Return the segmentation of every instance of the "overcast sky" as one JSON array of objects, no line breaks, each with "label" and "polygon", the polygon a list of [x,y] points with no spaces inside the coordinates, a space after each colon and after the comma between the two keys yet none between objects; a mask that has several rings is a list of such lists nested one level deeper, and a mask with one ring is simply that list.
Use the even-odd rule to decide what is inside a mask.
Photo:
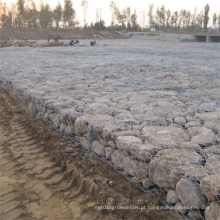
[{"label": "overcast sky", "polygon": [[[121,8],[124,8],[130,6],[133,10],[136,9],[137,11],[137,15],[142,18],[142,16],[140,16],[140,12],[144,9],[147,14],[150,3],[154,3],[155,7],[154,10],[164,4],[166,8],[172,11],[179,11],[182,9],[193,11],[196,6],[199,13],[208,2],[210,6],[210,18],[215,13],[220,14],[220,0],[185,0],[181,1],[175,0],[152,0],[148,1],[138,0],[115,0],[116,4]],[[111,0],[87,0],[88,2],[87,21],[89,24],[93,21],[95,21],[96,8],[102,8],[101,13],[101,17],[105,20],[108,25],[111,21],[111,17],[110,4]],[[76,18],[83,22],[83,12],[81,4],[82,0],[72,0],[74,7],[76,11]],[[49,3],[53,9],[59,1],[57,0],[43,0],[44,3]],[[13,0],[2,0],[9,5],[13,2],[17,2]],[[39,4],[40,0],[35,0],[36,3]],[[63,0],[60,0],[60,1],[63,6]],[[211,21],[212,23],[212,18]]]}]

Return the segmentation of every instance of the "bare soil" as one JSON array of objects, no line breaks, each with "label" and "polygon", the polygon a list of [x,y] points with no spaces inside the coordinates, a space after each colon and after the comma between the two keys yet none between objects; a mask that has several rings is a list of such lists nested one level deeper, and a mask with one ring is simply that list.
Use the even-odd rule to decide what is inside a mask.
[{"label": "bare soil", "polygon": [[47,40],[49,35],[52,40],[57,34],[61,36],[60,40],[66,39],[92,39],[95,37],[92,35],[99,35],[107,39],[122,39],[126,38],[126,37],[117,32],[113,31],[105,31],[87,30],[71,29],[73,30],[57,29],[42,29],[36,28],[38,29],[24,28],[26,29],[18,28],[15,29],[11,28],[4,28],[0,29],[0,38],[1,40],[5,40],[9,37],[14,37],[15,39],[22,40],[23,38],[27,38],[29,40]]},{"label": "bare soil", "polygon": [[[95,209],[95,206],[106,205],[121,205],[154,206],[161,205],[158,200],[148,194],[143,193],[105,163],[95,158],[90,154],[85,152],[78,146],[64,139],[48,125],[45,124],[41,119],[34,117],[28,112],[13,101],[4,90],[0,90],[0,184],[0,202],[1,206],[0,219],[5,220],[13,219],[20,220],[37,220],[41,219],[60,220],[81,219],[79,220],[106,219],[150,219],[176,220],[183,219],[175,213],[169,210],[165,210],[159,211],[151,209],[119,210],[101,210]],[[113,180],[117,183],[112,187],[107,184],[107,180]],[[65,147],[71,147],[74,151],[70,153],[64,152]]]}]

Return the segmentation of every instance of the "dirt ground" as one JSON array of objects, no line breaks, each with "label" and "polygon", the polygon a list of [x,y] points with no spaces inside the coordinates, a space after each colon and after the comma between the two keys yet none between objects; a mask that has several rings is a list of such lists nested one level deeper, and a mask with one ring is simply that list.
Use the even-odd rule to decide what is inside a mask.
[{"label": "dirt ground", "polygon": [[9,28],[3,28],[1,29],[0,30],[0,39],[3,40],[7,39],[7,37],[14,37],[15,39],[22,40],[23,38],[27,38],[29,40],[43,40],[48,39],[48,35],[52,39],[57,35],[61,35],[61,40],[66,39],[92,39],[95,37],[92,35],[99,35],[107,39],[122,39],[127,38],[117,32],[111,31],[105,31],[87,30],[83,30],[75,29],[71,30],[59,29],[29,29],[15,28],[17,29]]},{"label": "dirt ground", "polygon": [[[14,102],[4,90],[0,90],[0,181],[0,202],[1,206],[0,219],[5,220],[13,219],[20,220],[41,220],[39,219],[62,220],[78,219],[82,220],[103,219],[107,220],[122,219],[143,219],[154,220],[158,219],[165,220],[177,220],[182,218],[174,212],[169,210],[163,210],[159,211],[146,207],[161,206],[158,200],[134,187],[119,174],[106,164],[85,152],[78,146],[64,139],[48,125],[47,125],[40,119],[30,115],[31,114]],[[131,205],[139,207],[135,209],[121,210],[99,210],[94,207],[102,205],[115,206]],[[107,180],[113,180],[117,183],[112,187],[107,184]],[[71,149],[71,153],[64,152],[67,146]],[[139,209],[145,206],[142,211]]]}]

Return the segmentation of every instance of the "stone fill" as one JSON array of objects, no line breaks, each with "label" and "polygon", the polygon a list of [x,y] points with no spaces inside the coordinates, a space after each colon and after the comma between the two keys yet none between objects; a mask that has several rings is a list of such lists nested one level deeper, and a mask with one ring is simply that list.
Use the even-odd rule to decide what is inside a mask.
[{"label": "stone fill", "polygon": [[[135,184],[149,190],[155,187],[159,188],[172,205],[178,207],[182,204],[196,206],[210,205],[211,209],[205,212],[207,219],[217,216],[215,212],[218,211],[220,171],[220,95],[219,45],[213,44],[169,43],[137,40],[105,40],[97,42],[97,47],[16,48],[13,47],[1,49],[0,86],[6,89],[12,96],[16,100],[31,111],[33,115],[38,116],[49,122],[64,135],[75,140],[83,147],[94,152],[105,159]],[[200,212],[184,210],[180,212],[189,216],[200,216]],[[187,195],[193,194],[192,198]]]}]

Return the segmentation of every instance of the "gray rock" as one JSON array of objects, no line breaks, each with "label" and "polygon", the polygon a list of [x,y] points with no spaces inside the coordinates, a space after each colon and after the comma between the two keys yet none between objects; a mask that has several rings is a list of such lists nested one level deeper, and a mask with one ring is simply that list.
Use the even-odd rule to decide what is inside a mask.
[{"label": "gray rock", "polygon": [[207,158],[210,157],[211,157],[215,155],[219,155],[220,157],[220,145],[216,145],[218,146],[211,146],[203,149],[202,151],[202,155]]},{"label": "gray rock", "polygon": [[131,175],[131,176],[135,176],[136,173],[138,169],[138,162],[135,160],[133,160],[129,157],[124,157],[123,166],[124,171]]},{"label": "gray rock", "polygon": [[108,140],[108,146],[112,148],[113,149],[115,149],[116,146],[114,142],[110,140],[109,142]]},{"label": "gray rock", "polygon": [[180,202],[179,202],[174,206],[175,210],[176,211],[182,214],[182,215],[186,214],[188,210],[186,209],[188,208],[184,208],[184,205]]},{"label": "gray rock", "polygon": [[119,150],[115,150],[111,155],[111,159],[112,163],[116,165],[118,167],[122,169],[127,173],[132,176],[136,176],[135,175],[139,167],[138,162],[139,161],[134,160],[127,156],[123,152]]},{"label": "gray rock", "polygon": [[104,149],[105,153],[105,157],[106,159],[110,159],[111,157],[111,155],[114,151],[114,149],[110,147],[105,147]]},{"label": "gray rock", "polygon": [[183,142],[189,141],[189,137],[187,133],[181,128],[177,126],[177,127],[171,125],[168,127],[152,126],[144,127],[142,130],[142,134],[146,136],[150,143],[155,144],[153,145],[159,146],[164,148],[166,147],[170,147],[179,146],[180,143]]},{"label": "gray rock", "polygon": [[175,189],[175,187],[178,181],[181,179],[182,175],[179,171],[175,168],[170,167],[170,164],[166,162],[162,162],[154,159],[149,163],[149,177],[152,182],[162,188],[166,190],[173,189]]},{"label": "gray rock", "polygon": [[217,120],[215,121],[219,120],[220,116],[219,117],[220,113],[220,110],[218,109],[219,110],[215,109],[217,110],[213,112],[211,112],[197,113],[195,116],[195,118],[198,118],[203,120],[204,121],[210,121]]},{"label": "gray rock", "polygon": [[201,127],[201,122],[199,121],[191,121],[185,124],[185,128],[189,129],[193,127]]},{"label": "gray rock", "polygon": [[216,120],[214,121],[206,121],[204,124],[205,127],[212,130],[213,131],[217,133],[220,131],[220,120]]},{"label": "gray rock", "polygon": [[210,171],[203,166],[201,165],[193,165],[189,164],[191,165],[182,165],[179,170],[183,173],[186,174],[189,179],[194,180],[199,180],[205,176],[209,174]]},{"label": "gray rock", "polygon": [[141,168],[137,170],[136,175],[139,179],[142,179],[146,177],[147,175],[148,177],[148,171],[145,167],[145,169]]},{"label": "gray rock", "polygon": [[115,150],[111,155],[111,160],[113,164],[117,166],[117,167],[122,169],[123,168],[124,156],[120,150]]},{"label": "gray rock", "polygon": [[182,179],[177,183],[176,188],[176,190],[179,197],[182,203],[186,206],[197,206],[199,207],[204,206],[208,204],[208,201],[204,194],[201,191],[201,190],[198,185],[191,181],[187,179]]},{"label": "gray rock", "polygon": [[147,178],[142,179],[141,181],[143,185],[143,187],[147,189],[151,187],[152,185],[153,187],[153,184],[150,180],[150,179],[146,177]]},{"label": "gray rock", "polygon": [[209,169],[210,174],[214,174],[218,173],[219,176],[220,174],[218,171],[220,168],[220,155],[217,155],[213,154],[213,155],[208,157],[206,160],[205,166],[204,166],[208,171]]},{"label": "gray rock", "polygon": [[144,143],[146,144],[135,144],[130,147],[130,151],[133,156],[138,159],[146,162],[149,162],[158,151],[162,149],[161,147],[158,147],[148,143]]},{"label": "gray rock", "polygon": [[130,152],[130,148],[133,147],[135,144],[139,144],[143,142],[138,138],[133,136],[119,136],[118,138],[117,136],[116,142],[116,146],[118,149]]},{"label": "gray rock", "polygon": [[92,146],[92,150],[96,153],[101,156],[105,156],[105,147],[97,140],[93,142]]},{"label": "gray rock", "polygon": [[174,122],[176,124],[180,125],[181,126],[185,126],[186,122],[185,118],[183,117],[175,117]]},{"label": "gray rock", "polygon": [[165,149],[160,151],[156,154],[155,158],[159,158],[161,162],[167,162],[169,161],[171,166],[189,165],[189,164],[193,165],[193,164],[197,165],[203,163],[204,160],[202,156],[194,151],[184,150],[174,149],[176,150],[170,149]]},{"label": "gray rock", "polygon": [[200,184],[201,187],[203,191],[207,198],[211,201],[219,201],[220,197],[220,173],[213,175],[208,175],[202,178]]},{"label": "gray rock", "polygon": [[177,190],[169,190],[167,194],[167,202],[169,202],[171,204],[175,204],[179,202],[180,200],[176,191]]},{"label": "gray rock", "polygon": [[194,220],[203,220],[204,219],[199,210],[189,210],[188,214],[187,214],[189,218],[193,219]]},{"label": "gray rock", "polygon": [[213,200],[210,205],[206,207],[205,212],[205,219],[208,220],[220,220],[220,206],[219,202],[214,202]]},{"label": "gray rock", "polygon": [[135,184],[140,184],[141,182],[141,180],[139,178],[135,177],[134,176],[131,180],[132,183]]},{"label": "gray rock", "polygon": [[189,128],[189,133],[190,133],[192,137],[191,140],[192,142],[197,143],[202,146],[210,146],[217,143],[217,137],[213,131],[207,128],[203,127],[195,127],[190,129]]}]

